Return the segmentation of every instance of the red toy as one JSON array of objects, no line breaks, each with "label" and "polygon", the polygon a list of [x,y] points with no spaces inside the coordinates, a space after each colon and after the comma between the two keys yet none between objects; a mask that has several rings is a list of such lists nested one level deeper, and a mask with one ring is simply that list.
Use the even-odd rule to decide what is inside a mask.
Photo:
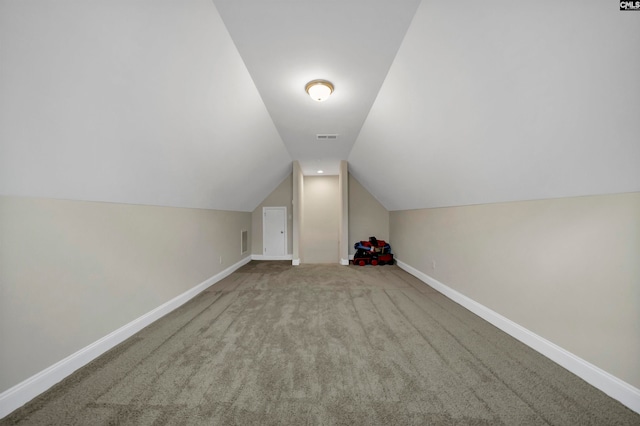
[{"label": "red toy", "polygon": [[391,250],[390,245],[383,240],[378,240],[374,237],[370,237],[368,241],[360,241],[353,246],[356,250],[353,261],[353,264],[363,266],[369,264],[374,266],[377,265],[393,264],[394,262]]}]

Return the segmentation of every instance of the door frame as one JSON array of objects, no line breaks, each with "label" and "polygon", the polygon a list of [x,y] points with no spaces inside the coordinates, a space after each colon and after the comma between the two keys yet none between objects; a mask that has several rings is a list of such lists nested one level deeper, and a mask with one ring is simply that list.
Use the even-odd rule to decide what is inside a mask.
[{"label": "door frame", "polygon": [[[262,254],[255,260],[292,260],[292,255],[288,253],[288,230],[287,232],[288,225],[287,206],[270,206],[268,207],[263,207],[262,210]],[[284,215],[284,231],[283,235],[284,241],[284,256],[268,256],[264,255],[265,249],[265,245],[266,237],[265,239],[266,229],[266,222],[264,219],[266,215],[267,210],[279,210],[283,211]]]}]

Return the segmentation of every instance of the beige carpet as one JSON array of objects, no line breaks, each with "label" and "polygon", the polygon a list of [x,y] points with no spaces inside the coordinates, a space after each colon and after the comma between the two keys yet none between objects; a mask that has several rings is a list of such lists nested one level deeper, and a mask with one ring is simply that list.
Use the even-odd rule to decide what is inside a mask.
[{"label": "beige carpet", "polygon": [[640,416],[472,314],[394,266],[373,266],[304,265],[292,268],[288,262],[258,262],[254,261],[68,378],[48,392],[0,421],[0,424],[67,425],[129,424],[134,425],[249,425],[253,424],[294,425],[546,425],[640,425]]}]

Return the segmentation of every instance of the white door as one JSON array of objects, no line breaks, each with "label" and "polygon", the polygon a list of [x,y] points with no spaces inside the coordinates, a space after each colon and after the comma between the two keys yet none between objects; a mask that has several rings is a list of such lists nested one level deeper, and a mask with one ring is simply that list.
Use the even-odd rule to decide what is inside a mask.
[{"label": "white door", "polygon": [[287,246],[287,236],[286,232],[287,228],[287,219],[286,207],[263,207],[263,254],[265,258],[280,257],[286,256]]}]

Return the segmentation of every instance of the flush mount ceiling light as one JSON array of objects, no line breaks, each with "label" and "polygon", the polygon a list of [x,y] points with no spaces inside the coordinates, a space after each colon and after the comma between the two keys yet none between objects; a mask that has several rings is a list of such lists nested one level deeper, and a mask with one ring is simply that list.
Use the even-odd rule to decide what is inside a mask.
[{"label": "flush mount ceiling light", "polygon": [[305,90],[310,96],[314,101],[322,102],[326,100],[333,93],[334,87],[332,83],[328,81],[324,80],[313,80],[305,85]]}]

